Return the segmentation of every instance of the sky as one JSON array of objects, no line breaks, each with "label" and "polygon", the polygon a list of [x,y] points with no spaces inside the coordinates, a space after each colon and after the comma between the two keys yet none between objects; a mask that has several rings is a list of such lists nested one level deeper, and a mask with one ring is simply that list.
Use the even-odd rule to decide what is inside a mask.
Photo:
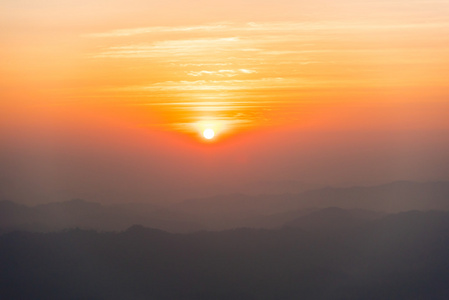
[{"label": "sky", "polygon": [[[99,202],[166,201],[188,197],[243,191],[260,192],[265,182],[297,182],[305,186],[371,185],[397,180],[449,180],[449,1],[374,0],[310,1],[285,0],[171,1],[59,1],[3,0],[0,12],[0,163],[0,198],[27,203],[62,201],[77,197]],[[207,128],[214,129],[215,137],[208,141],[201,134]]]}]

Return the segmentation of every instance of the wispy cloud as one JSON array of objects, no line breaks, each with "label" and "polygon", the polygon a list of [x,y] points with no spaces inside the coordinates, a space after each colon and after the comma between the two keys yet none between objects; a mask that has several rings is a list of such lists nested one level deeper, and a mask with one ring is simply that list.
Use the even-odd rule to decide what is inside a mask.
[{"label": "wispy cloud", "polygon": [[[442,37],[449,35],[449,21],[436,19],[426,22],[411,19],[407,22],[391,20],[387,22],[361,21],[305,22],[279,22],[219,23],[191,26],[164,26],[124,29],[89,34],[85,36],[98,42],[98,46],[90,55],[91,59],[102,61],[133,62],[135,68],[147,69],[148,84],[115,87],[109,92],[126,94],[130,97],[139,97],[148,99],[142,103],[152,108],[180,112],[192,119],[189,124],[195,124],[196,120],[205,117],[218,119],[227,114],[227,124],[249,124],[253,121],[248,112],[260,112],[303,100],[302,91],[308,90],[318,93],[331,88],[405,86],[415,84],[424,66],[431,66],[435,69],[440,68],[443,55],[449,48]],[[243,112],[247,112],[246,117],[238,114]],[[245,98],[254,100],[242,102]]]},{"label": "wispy cloud", "polygon": [[222,38],[207,38],[199,39],[177,40],[159,41],[149,44],[140,44],[117,46],[110,47],[105,51],[93,56],[99,58],[166,58],[172,56],[201,55],[209,54],[213,51],[231,51],[235,49],[235,43],[243,44],[238,37],[224,37]]},{"label": "wispy cloud", "polygon": [[83,35],[86,37],[95,38],[118,37],[124,37],[136,35],[157,33],[180,32],[200,32],[204,31],[206,32],[217,31],[221,31],[225,30],[230,27],[224,23],[222,24],[216,24],[196,26],[179,26],[175,27],[163,26],[143,27],[137,28],[119,29],[105,32],[98,33],[94,33]]},{"label": "wispy cloud", "polygon": [[258,72],[254,70],[240,69],[238,70],[225,70],[209,71],[205,70],[199,71],[191,71],[186,73],[190,76],[198,77],[201,76],[208,76],[229,77],[234,77],[239,75],[240,74],[251,74],[256,73]]},{"label": "wispy cloud", "polygon": [[241,24],[228,22],[193,26],[160,26],[120,29],[103,32],[86,34],[83,36],[91,38],[122,37],[147,34],[168,33],[191,33],[191,34],[204,32],[208,34],[222,34],[237,33],[245,35],[250,34],[256,34],[262,32],[269,33],[292,32],[298,32],[298,33],[310,31],[315,32],[323,31],[356,30],[385,30],[415,28],[426,28],[445,27],[449,25],[447,21],[439,22],[437,20],[434,22],[411,22],[407,23],[399,22],[377,23],[369,22],[349,22],[347,21],[341,22],[250,22]]},{"label": "wispy cloud", "polygon": [[277,77],[275,78],[245,79],[243,80],[207,80],[185,81],[187,80],[179,81],[170,81],[157,83],[147,86],[135,87],[135,89],[150,91],[208,91],[206,90],[215,91],[228,91],[237,90],[260,89],[267,89],[282,88],[295,87],[299,88],[312,83],[306,80],[301,81],[296,78],[291,78],[287,79],[285,78]]}]

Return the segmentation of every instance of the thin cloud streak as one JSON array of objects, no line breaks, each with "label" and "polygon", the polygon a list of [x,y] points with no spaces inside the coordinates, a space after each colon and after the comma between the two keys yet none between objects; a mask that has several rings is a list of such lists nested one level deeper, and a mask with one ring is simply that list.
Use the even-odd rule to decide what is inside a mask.
[{"label": "thin cloud streak", "polygon": [[[225,112],[233,112],[236,117],[243,110],[251,110],[259,112],[263,109],[276,111],[281,103],[291,105],[292,109],[284,108],[286,114],[295,112],[295,105],[329,89],[358,89],[412,87],[444,84],[439,75],[442,61],[449,61],[443,58],[449,47],[440,37],[449,34],[449,21],[428,18],[426,22],[411,18],[407,21],[391,19],[387,21],[372,20],[360,21],[282,22],[213,23],[191,26],[160,26],[114,30],[85,36],[97,42],[99,46],[90,53],[90,60],[123,64],[133,63],[136,69],[146,70],[141,74],[148,74],[140,84],[132,85],[126,84],[96,89],[100,93],[119,95],[128,95],[131,100],[139,99],[140,103],[165,111],[167,115],[179,115],[179,111],[189,111],[194,121],[206,114],[212,119]],[[255,101],[244,105],[236,103],[249,98]],[[427,70],[427,77],[422,76],[423,67]],[[269,100],[262,105],[258,100]],[[176,103],[191,103],[184,106]],[[244,119],[250,123],[255,119]]]},{"label": "thin cloud streak", "polygon": [[358,31],[365,30],[384,30],[405,29],[449,27],[449,22],[419,22],[401,23],[378,24],[358,22],[258,22],[249,22],[245,24],[228,23],[196,26],[179,26],[175,27],[163,26],[158,26],[138,28],[120,29],[105,32],[86,34],[82,36],[89,38],[123,37],[146,34],[165,33],[169,32],[190,33],[200,32],[225,34],[238,32],[244,34],[258,32],[298,32],[330,30],[354,30]]}]

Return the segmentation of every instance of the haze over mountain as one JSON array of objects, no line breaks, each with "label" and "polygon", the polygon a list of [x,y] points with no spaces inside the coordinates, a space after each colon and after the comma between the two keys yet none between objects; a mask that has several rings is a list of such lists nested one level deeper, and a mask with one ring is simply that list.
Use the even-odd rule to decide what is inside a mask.
[{"label": "haze over mountain", "polygon": [[357,209],[388,213],[412,210],[449,210],[449,182],[427,182],[423,183],[411,182],[394,182],[389,184],[375,186],[340,188],[325,188],[312,190],[297,194],[263,195],[252,196],[241,194],[233,194],[200,199],[190,199],[171,206],[174,210],[197,216],[200,220],[216,229],[226,229],[231,224],[237,227],[247,226],[252,227],[267,227],[280,226],[287,221],[291,220],[296,216],[303,216],[305,212],[322,208],[333,207],[348,209]]},{"label": "haze over mountain", "polygon": [[314,213],[325,208],[334,208],[330,212],[335,212],[334,217],[338,217],[339,212],[346,212],[351,215],[339,216],[345,219],[352,218],[371,219],[382,214],[413,210],[449,210],[449,182],[429,182],[425,183],[409,182],[395,182],[389,184],[369,187],[327,188],[312,190],[297,194],[257,195],[232,194],[198,199],[191,199],[164,206],[145,203],[127,203],[106,205],[81,200],[37,205],[32,207],[6,201],[0,202],[0,228],[4,231],[19,229],[38,231],[52,231],[75,227],[105,231],[123,230],[134,224],[138,224],[173,232],[191,232],[201,230],[221,230],[241,227],[260,228],[275,228],[280,227],[298,218],[306,216],[310,219],[320,219],[320,214]]},{"label": "haze over mountain", "polygon": [[135,224],[140,224],[146,226],[177,232],[196,231],[203,228],[191,217],[149,204],[121,204],[105,206],[97,203],[80,200],[71,200],[73,201],[44,204],[31,207],[26,206],[7,201],[0,202],[0,230],[6,231],[17,230],[42,231],[57,231],[70,228],[77,228],[94,229],[102,231],[114,231],[123,230]]}]

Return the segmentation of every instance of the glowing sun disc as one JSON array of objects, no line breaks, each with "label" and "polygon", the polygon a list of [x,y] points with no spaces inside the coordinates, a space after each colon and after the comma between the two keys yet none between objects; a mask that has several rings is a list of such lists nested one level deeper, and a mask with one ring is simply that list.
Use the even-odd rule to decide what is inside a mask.
[{"label": "glowing sun disc", "polygon": [[208,128],[204,130],[203,133],[204,138],[208,139],[212,139],[215,135],[214,130],[210,128]]}]

